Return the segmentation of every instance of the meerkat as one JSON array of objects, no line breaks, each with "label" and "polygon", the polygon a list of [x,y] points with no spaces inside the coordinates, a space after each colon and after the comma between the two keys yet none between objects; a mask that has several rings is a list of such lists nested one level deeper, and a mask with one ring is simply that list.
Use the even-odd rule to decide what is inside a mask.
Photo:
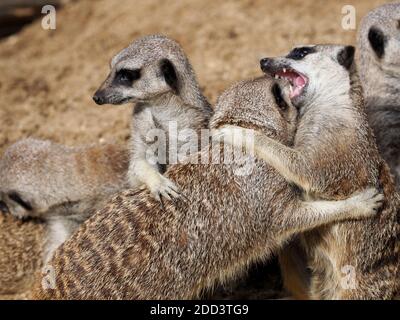
[{"label": "meerkat", "polygon": [[388,163],[396,179],[396,184],[399,189],[400,185],[400,2],[383,5],[371,11],[362,19],[360,28],[358,34],[358,60],[360,73],[360,77],[365,93],[366,109],[370,124],[375,134],[379,150],[382,156]]},{"label": "meerkat", "polygon": [[[341,199],[358,190],[371,186],[382,186],[385,194],[385,203],[383,212],[376,217],[361,221],[343,222],[304,233],[301,237],[301,241],[291,248],[291,254],[285,261],[283,275],[290,274],[292,283],[287,283],[288,287],[306,294],[309,299],[392,299],[396,293],[400,282],[398,273],[400,236],[399,215],[400,198],[395,189],[386,164],[379,155],[372,131],[368,125],[363,102],[362,89],[354,62],[354,47],[335,45],[318,45],[294,48],[286,57],[261,59],[261,67],[264,73],[285,79],[290,83],[290,101],[299,109],[299,119],[293,146],[287,146],[267,136],[260,130],[255,130],[253,142],[242,139],[243,144],[252,144],[255,154],[277,170],[289,182],[300,188],[305,199]],[[238,126],[226,126],[220,129],[220,134],[227,138],[232,136]],[[351,274],[353,282],[348,286],[343,283],[347,272]],[[303,247],[302,253],[296,255],[296,246]],[[300,266],[308,267],[309,272]],[[306,255],[306,261],[301,260]],[[235,140],[228,140],[234,144]]]},{"label": "meerkat", "polygon": [[[176,157],[177,152],[186,141],[178,139],[177,134],[189,129],[197,132],[202,129],[207,127],[212,111],[211,106],[201,92],[191,65],[181,46],[173,40],[161,35],[150,35],[138,39],[129,46],[117,54],[111,61],[111,71],[107,78],[95,94],[93,98],[98,105],[111,104],[118,105],[128,103],[134,103],[132,120],[130,165],[128,172],[128,180],[132,188],[144,185],[149,188],[154,197],[162,203],[162,197],[167,199],[179,197],[179,188],[173,183],[162,175],[166,169],[166,165],[179,161]],[[175,150],[163,150],[161,156],[155,154],[153,137],[148,134],[153,130],[160,130],[165,133],[166,143],[170,149],[176,143]],[[198,144],[197,140],[192,142],[196,148]],[[176,126],[176,132],[169,127]]]},{"label": "meerkat", "polygon": [[[240,153],[233,163],[223,163],[225,152],[222,141],[217,141],[202,150],[186,163],[171,166],[166,173],[167,178],[180,186],[190,201],[166,200],[164,214],[158,214],[162,210],[148,189],[132,189],[124,191],[115,196],[106,207],[93,216],[65,243],[55,253],[49,264],[53,270],[51,280],[46,276],[36,283],[34,298],[51,299],[186,299],[199,297],[207,289],[240,273],[256,260],[265,259],[293,235],[299,232],[335,221],[370,217],[379,208],[382,195],[373,188],[340,201],[302,201],[297,192],[274,169],[259,161],[254,162],[251,170],[245,175],[235,173],[235,164],[252,159],[251,155]],[[262,77],[254,80],[240,82],[229,89],[219,98],[210,126],[215,129],[225,124],[241,124],[256,127],[267,135],[285,144],[289,143],[294,133],[297,111],[288,100],[288,86],[269,77]],[[218,159],[216,162],[199,163],[199,158]],[[256,114],[261,121],[252,122]],[[51,289],[42,283],[53,283]]]},{"label": "meerkat", "polygon": [[45,140],[40,140],[29,138],[15,143],[6,150],[0,161],[0,210],[20,219],[33,218],[43,219],[46,224],[47,236],[44,257],[45,262],[50,258],[54,250],[61,244],[94,212],[96,207],[101,207],[107,197],[127,186],[126,173],[128,169],[129,157],[128,151],[123,147],[113,144],[95,145],[80,147],[69,147]]}]

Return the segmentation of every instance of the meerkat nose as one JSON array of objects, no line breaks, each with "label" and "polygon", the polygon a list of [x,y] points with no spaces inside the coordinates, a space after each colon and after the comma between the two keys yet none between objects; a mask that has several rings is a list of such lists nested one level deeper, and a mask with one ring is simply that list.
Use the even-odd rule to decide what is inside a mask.
[{"label": "meerkat nose", "polygon": [[104,104],[104,100],[103,96],[102,96],[97,93],[93,96],[93,98],[94,102],[99,105],[100,105]]},{"label": "meerkat nose", "polygon": [[264,58],[260,60],[260,65],[262,70],[264,70],[264,69],[269,67],[271,65],[272,61],[272,59],[268,58]]}]

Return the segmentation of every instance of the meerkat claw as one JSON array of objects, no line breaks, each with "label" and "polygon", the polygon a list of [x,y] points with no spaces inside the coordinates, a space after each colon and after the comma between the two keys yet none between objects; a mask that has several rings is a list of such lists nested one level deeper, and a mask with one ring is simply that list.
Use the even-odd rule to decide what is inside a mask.
[{"label": "meerkat claw", "polygon": [[158,199],[160,203],[161,210],[165,212],[165,207],[164,202],[162,198],[162,196],[163,195],[159,194],[159,199]]}]

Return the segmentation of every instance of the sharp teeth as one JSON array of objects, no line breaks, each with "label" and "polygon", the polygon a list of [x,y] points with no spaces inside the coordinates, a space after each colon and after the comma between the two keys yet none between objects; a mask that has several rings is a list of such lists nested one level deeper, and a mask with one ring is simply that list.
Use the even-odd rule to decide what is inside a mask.
[{"label": "sharp teeth", "polygon": [[278,74],[275,74],[275,79],[279,79],[279,78]]},{"label": "sharp teeth", "polygon": [[285,68],[283,68],[283,72],[286,73],[287,69]]}]

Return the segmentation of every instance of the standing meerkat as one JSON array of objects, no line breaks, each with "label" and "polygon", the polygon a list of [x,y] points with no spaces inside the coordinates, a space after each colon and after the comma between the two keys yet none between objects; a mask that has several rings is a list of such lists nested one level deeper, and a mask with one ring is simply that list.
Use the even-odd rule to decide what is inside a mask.
[{"label": "standing meerkat", "polygon": [[389,165],[395,177],[398,189],[400,185],[400,2],[383,5],[371,11],[362,19],[361,26],[358,33],[358,60],[360,73],[360,77],[365,93],[366,105],[369,122],[374,131],[380,153]]},{"label": "standing meerkat", "polygon": [[[198,132],[202,129],[208,127],[208,122],[213,110],[201,92],[191,65],[181,46],[175,41],[160,35],[151,35],[140,38],[117,54],[111,61],[111,72],[105,81],[95,94],[93,98],[97,104],[117,104],[134,103],[132,120],[130,164],[128,174],[128,179],[131,187],[137,187],[143,184],[147,187],[155,198],[162,202],[162,198],[170,199],[179,196],[179,188],[168,179],[162,175],[166,165],[178,161],[177,152],[186,141],[180,139],[179,134],[188,129]],[[154,139],[150,134],[152,130],[160,130],[165,133],[166,143],[171,150],[165,152],[155,161],[149,158],[149,152],[152,147],[148,138]],[[198,149],[198,140],[193,140],[194,148]],[[171,131],[171,125],[176,127],[176,132]]]},{"label": "standing meerkat", "polygon": [[[52,289],[45,289],[39,280],[35,287],[35,298],[51,299],[185,299],[198,297],[205,290],[242,272],[254,261],[266,258],[294,234],[312,228],[335,221],[368,217],[379,207],[383,196],[372,189],[340,201],[301,201],[296,191],[273,169],[264,163],[256,161],[247,176],[235,174],[235,165],[223,163],[226,152],[219,141],[214,146],[210,145],[188,160],[214,159],[215,163],[199,164],[188,163],[172,166],[165,175],[181,187],[190,201],[176,201],[166,200],[164,213],[148,189],[128,190],[116,195],[106,207],[93,216],[61,247],[56,251],[50,264],[54,269]],[[272,138],[286,144],[293,138],[297,111],[287,100],[288,87],[268,76],[253,80],[240,82],[225,92],[220,98],[210,126],[214,129],[226,124],[240,124],[256,127]],[[250,155],[236,154],[234,159],[240,163],[252,160]],[[259,121],[253,123],[254,116],[258,116]]]},{"label": "standing meerkat", "polygon": [[38,140],[29,138],[18,142],[8,148],[0,161],[0,210],[20,219],[29,218],[38,218],[46,221],[47,236],[44,257],[45,263],[51,256],[53,251],[71,235],[83,221],[87,219],[96,209],[102,207],[108,196],[122,189],[127,186],[126,173],[128,169],[129,155],[125,148],[111,144],[80,147],[68,147],[48,141]]},{"label": "standing meerkat", "polygon": [[[296,255],[296,247],[286,258],[282,265],[284,275],[289,275],[291,279],[286,278],[288,288],[300,291],[300,296],[319,299],[391,299],[399,291],[399,251],[400,238],[399,215],[400,200],[390,176],[388,167],[379,155],[373,134],[368,124],[364,109],[361,85],[353,62],[354,47],[334,45],[318,45],[295,48],[285,57],[261,59],[261,68],[265,73],[288,80],[291,87],[290,100],[299,110],[299,119],[293,146],[286,146],[266,135],[261,130],[256,130],[254,141],[242,140],[253,147],[256,155],[272,166],[288,181],[298,186],[306,199],[341,199],[358,190],[371,186],[382,186],[385,194],[384,211],[376,217],[360,221],[344,222],[310,231],[301,236],[301,242],[296,244],[304,251]],[[221,129],[221,133],[226,137],[232,136],[236,126],[227,126]],[[350,271],[350,284],[343,283]],[[305,271],[301,266],[310,267]],[[311,269],[310,278],[306,277]]]}]

